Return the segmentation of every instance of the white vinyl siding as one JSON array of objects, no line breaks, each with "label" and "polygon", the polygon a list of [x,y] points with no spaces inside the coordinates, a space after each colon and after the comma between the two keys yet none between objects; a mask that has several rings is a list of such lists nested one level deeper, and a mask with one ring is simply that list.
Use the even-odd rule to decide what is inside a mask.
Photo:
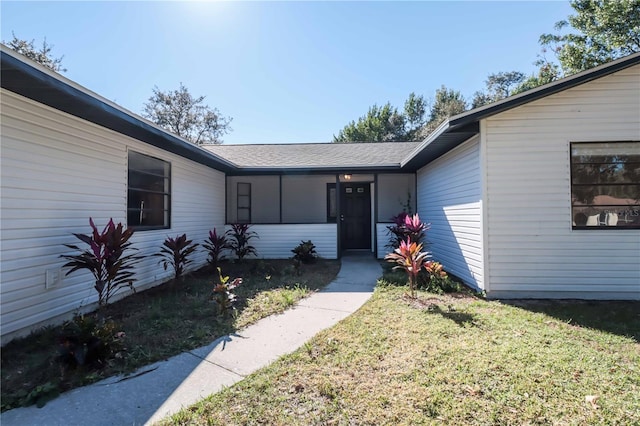
[{"label": "white vinyl siding", "polygon": [[640,65],[624,70],[497,115],[480,123],[486,147],[486,169],[487,219],[490,297],[540,297],[640,299],[640,230],[614,229],[589,231],[572,229],[570,170],[570,143],[636,140],[640,139]]},{"label": "white vinyl siding", "polygon": [[[131,149],[171,163],[172,216],[170,229],[136,232],[132,240],[143,256],[157,252],[166,236],[185,233],[196,242],[202,242],[213,227],[224,228],[224,174],[219,172],[32,101],[2,89],[2,134],[1,177],[2,192],[1,221],[2,246],[0,253],[0,278],[2,338],[4,342],[8,335],[26,331],[33,326],[91,305],[97,301],[91,275],[84,271],[65,276],[63,271],[61,283],[45,290],[46,270],[57,271],[65,262],[59,255],[72,252],[62,245],[80,243],[71,233],[90,233],[89,216],[102,229],[111,217],[116,222],[126,222],[127,186],[127,150]],[[157,257],[144,259],[137,270],[137,288],[148,287],[169,276],[157,263]],[[194,257],[193,268],[203,265],[207,255],[200,249]]]},{"label": "white vinyl siding", "polygon": [[443,264],[444,268],[461,279],[467,284],[480,289],[484,289],[483,247],[482,230],[482,200],[480,158],[480,146],[479,137],[475,137],[432,162],[418,171],[417,208],[421,221],[432,224],[426,234],[426,249],[433,253],[433,259]]},{"label": "white vinyl siding", "polygon": [[[257,252],[257,258],[270,259],[285,259],[293,256],[292,250],[303,241],[311,240],[316,247],[316,251],[319,256],[328,259],[337,259],[337,246],[336,242],[337,228],[337,224],[331,224],[258,224],[252,225],[249,229],[257,234],[257,238],[250,240],[250,244],[256,248]],[[234,254],[229,254],[229,258],[234,258]],[[228,225],[225,229],[230,230],[231,226]]]}]

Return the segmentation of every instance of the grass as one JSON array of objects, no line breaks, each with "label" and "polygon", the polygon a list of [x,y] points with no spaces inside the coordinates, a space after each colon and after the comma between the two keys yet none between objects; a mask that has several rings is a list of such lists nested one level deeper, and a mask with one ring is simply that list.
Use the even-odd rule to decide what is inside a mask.
[{"label": "grass", "polygon": [[484,300],[468,294],[436,295],[419,291],[417,300],[406,297],[406,289],[387,284],[378,287],[372,299],[357,312],[334,327],[319,334],[299,350],[231,387],[165,420],[164,424],[195,425],[260,424],[287,425],[470,424],[546,424],[569,425],[600,424],[640,424],[640,302],[610,302],[546,301],[511,303]]},{"label": "grass", "polygon": [[299,276],[293,269],[289,260],[247,260],[240,264],[226,262],[221,265],[223,273],[233,278],[242,277],[244,282],[234,292],[238,296],[235,313],[218,316],[217,307],[210,299],[214,272],[210,269],[205,269],[184,278],[182,282],[168,283],[131,296],[106,307],[104,316],[115,321],[125,334],[123,343],[126,349],[122,358],[111,360],[107,366],[98,371],[85,369],[64,370],[56,360],[61,327],[49,327],[22,339],[15,340],[2,348],[1,395],[3,411],[20,405],[41,404],[61,392],[114,375],[131,372],[140,367],[207,344],[219,337],[247,326],[266,316],[283,311],[311,292],[324,286],[334,279],[339,269],[339,261],[320,260],[314,264],[301,266]]}]

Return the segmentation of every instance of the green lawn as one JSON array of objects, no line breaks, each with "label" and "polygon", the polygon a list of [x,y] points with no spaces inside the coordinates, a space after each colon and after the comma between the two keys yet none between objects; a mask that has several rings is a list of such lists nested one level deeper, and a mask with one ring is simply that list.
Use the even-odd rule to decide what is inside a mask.
[{"label": "green lawn", "polygon": [[293,268],[290,260],[247,260],[239,264],[228,262],[222,264],[222,272],[232,278],[242,277],[244,281],[235,291],[238,297],[235,311],[227,315],[219,315],[215,304],[211,300],[215,272],[207,268],[184,278],[181,282],[167,283],[116,302],[106,307],[102,315],[118,323],[118,329],[124,332],[124,351],[100,370],[79,368],[72,370],[64,369],[57,359],[61,327],[46,328],[25,338],[12,341],[2,349],[1,380],[2,411],[18,406],[45,402],[61,392],[117,374],[130,372],[137,368],[207,344],[219,337],[233,332],[269,315],[283,311],[311,292],[323,287],[334,279],[339,269],[339,261],[319,260],[314,264],[301,266],[299,275]]},{"label": "green lawn", "polygon": [[640,425],[640,302],[526,302],[511,304],[484,300],[468,295],[436,295],[420,292],[418,301],[405,297],[405,289],[383,284],[359,311],[334,327],[319,334],[303,347],[235,385],[173,416],[165,424],[268,424],[279,425],[478,424],[548,424],[571,425],[600,424]]}]

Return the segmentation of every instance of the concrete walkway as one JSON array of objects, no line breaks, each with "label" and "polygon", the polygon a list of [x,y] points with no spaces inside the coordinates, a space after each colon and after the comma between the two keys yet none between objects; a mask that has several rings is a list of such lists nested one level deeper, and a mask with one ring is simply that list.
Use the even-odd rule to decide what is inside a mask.
[{"label": "concrete walkway", "polygon": [[235,383],[257,370],[268,365],[283,355],[294,351],[321,330],[332,326],[358,309],[370,298],[377,279],[383,271],[370,253],[350,253],[342,257],[342,266],[336,279],[321,291],[312,295],[284,313],[265,318],[235,334],[221,337],[209,345],[143,368],[131,376],[110,378],[94,384],[67,392],[40,409],[33,406],[11,410],[0,415],[2,426],[17,425],[135,425],[151,424]]}]

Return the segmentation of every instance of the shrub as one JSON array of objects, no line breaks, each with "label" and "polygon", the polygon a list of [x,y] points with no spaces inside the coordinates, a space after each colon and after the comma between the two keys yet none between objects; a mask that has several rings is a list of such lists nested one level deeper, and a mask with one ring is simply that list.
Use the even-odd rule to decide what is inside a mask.
[{"label": "shrub", "polygon": [[405,212],[402,212],[391,219],[395,224],[387,227],[390,238],[389,243],[385,246],[394,250],[400,247],[401,243],[408,239],[414,243],[422,243],[426,232],[429,228],[429,224],[421,222],[418,214],[410,215]]},{"label": "shrub", "polygon": [[185,269],[192,261],[189,257],[199,245],[187,239],[186,234],[183,234],[175,238],[167,237],[164,242],[160,252],[154,255],[162,258],[158,263],[162,264],[165,271],[170,265],[174,271],[174,279],[180,279]]},{"label": "shrub", "polygon": [[69,368],[84,367],[94,369],[102,368],[112,359],[124,350],[123,341],[124,333],[119,330],[115,322],[97,318],[95,315],[76,315],[73,319],[64,323],[58,338],[58,361],[62,363],[64,367]]},{"label": "shrub", "polygon": [[307,241],[301,241],[301,243],[291,251],[294,253],[293,260],[300,263],[307,264],[315,262],[317,255],[315,250],[316,246],[309,240]]},{"label": "shrub", "polygon": [[68,275],[77,270],[86,269],[92,273],[95,279],[95,287],[99,297],[98,302],[101,307],[108,304],[111,297],[118,291],[125,286],[133,289],[134,276],[133,267],[144,256],[138,256],[131,254],[124,254],[129,250],[138,250],[131,247],[130,239],[134,232],[131,228],[124,229],[122,224],[115,225],[112,218],[100,233],[90,217],[89,222],[93,232],[89,235],[81,234],[72,234],[77,238],[88,245],[88,249],[82,249],[75,245],[65,244],[68,248],[82,252],[75,255],[60,255],[69,261],[62,267],[72,267],[65,275]]},{"label": "shrub", "polygon": [[427,291],[438,294],[458,292],[462,291],[466,288],[462,284],[452,279],[448,275],[444,270],[442,265],[438,262],[433,261],[429,261],[424,264],[424,271],[418,275],[418,286]]},{"label": "shrub", "polygon": [[225,233],[218,235],[215,228],[209,231],[209,238],[201,245],[208,251],[208,256],[207,260],[212,266],[217,267],[219,261],[224,260],[224,250],[229,249],[229,243],[227,237],[227,233]]},{"label": "shrub", "polygon": [[259,238],[255,232],[249,230],[251,225],[247,224],[241,224],[237,223],[231,225],[231,229],[229,233],[229,247],[234,253],[239,261],[242,261],[245,256],[252,254],[257,255],[256,248],[249,244],[250,240],[254,238]]},{"label": "shrub", "polygon": [[218,282],[214,283],[213,294],[212,298],[218,307],[218,312],[222,314],[227,312],[231,309],[233,309],[233,303],[237,300],[237,296],[233,292],[238,286],[242,284],[242,278],[236,278],[229,283],[229,276],[223,276],[221,268],[217,267],[218,275]]},{"label": "shrub", "polygon": [[406,241],[402,241],[399,248],[385,256],[385,260],[398,264],[392,269],[404,269],[408,276],[411,295],[414,298],[416,294],[416,288],[417,276],[427,260],[430,256],[430,254],[426,252],[422,252],[423,245],[420,243],[412,242],[408,237]]}]

